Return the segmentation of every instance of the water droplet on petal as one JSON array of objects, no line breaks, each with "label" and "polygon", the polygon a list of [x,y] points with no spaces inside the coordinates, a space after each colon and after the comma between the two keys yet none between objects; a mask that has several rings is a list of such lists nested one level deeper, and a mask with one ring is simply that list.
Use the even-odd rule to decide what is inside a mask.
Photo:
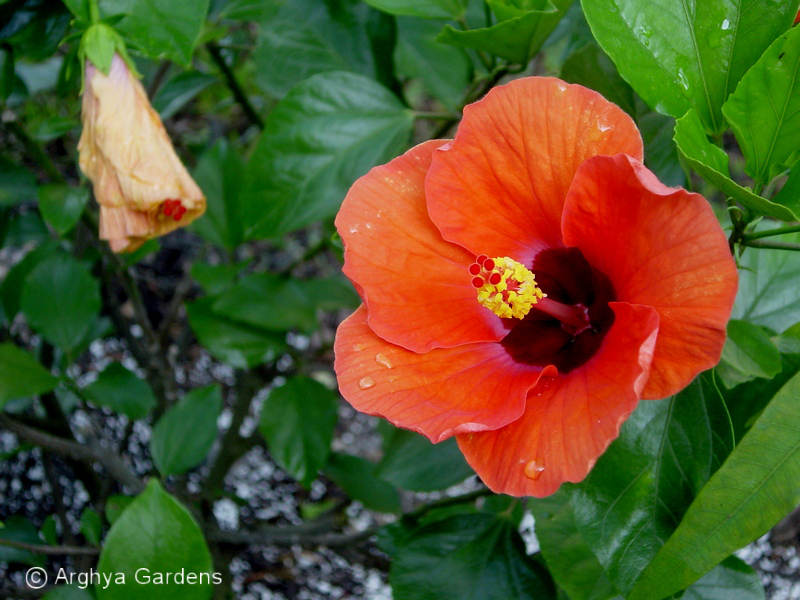
[{"label": "water droplet on petal", "polygon": [[370,223],[366,223],[365,225],[367,229],[371,229],[372,228],[372,224]]},{"label": "water droplet on petal", "polygon": [[357,223],[356,225],[354,225],[349,228],[349,232],[352,234],[358,233],[359,231]]},{"label": "water droplet on petal", "polygon": [[360,343],[359,344],[355,344],[353,347],[353,351],[354,351],[358,352],[363,350],[365,347],[365,345]]},{"label": "water droplet on petal", "polygon": [[605,132],[609,131],[612,127],[606,123],[602,122],[598,122],[597,125],[598,129],[602,132]]},{"label": "water droplet on petal", "polygon": [[375,357],[376,362],[380,365],[390,370],[393,366],[386,356],[382,353],[378,353]]},{"label": "water droplet on petal", "polygon": [[524,472],[525,476],[535,481],[538,480],[545,469],[544,465],[541,464],[535,460],[531,460],[526,466]]},{"label": "water droplet on petal", "polygon": [[361,379],[358,383],[360,389],[365,390],[371,388],[375,385],[375,380],[368,376]]}]

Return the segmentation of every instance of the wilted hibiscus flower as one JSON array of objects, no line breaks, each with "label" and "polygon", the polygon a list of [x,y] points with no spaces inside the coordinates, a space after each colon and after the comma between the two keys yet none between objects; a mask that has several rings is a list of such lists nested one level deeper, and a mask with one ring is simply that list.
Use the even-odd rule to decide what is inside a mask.
[{"label": "wilted hibiscus flower", "polygon": [[83,130],[79,143],[80,167],[93,183],[95,195],[100,206],[100,238],[107,240],[115,252],[133,251],[151,238],[163,235],[179,227],[185,226],[204,212],[206,204],[204,196],[177,156],[160,118],[152,107],[142,86],[119,55],[115,53],[107,76],[87,60],[82,112]]},{"label": "wilted hibiscus flower", "polygon": [[345,270],[364,302],[337,330],[335,367],[342,395],[356,408],[423,434],[435,443],[455,434],[467,461],[493,491],[516,495],[551,495],[564,481],[581,482],[641,398],[656,399],[674,394],[719,360],[737,286],[737,274],[725,237],[709,205],[700,195],[662,185],[642,164],[642,140],[628,115],[592,91],[551,78],[525,78],[495,89],[467,109],[454,142],[428,141],[358,180],[348,194],[335,223],[345,243]]}]

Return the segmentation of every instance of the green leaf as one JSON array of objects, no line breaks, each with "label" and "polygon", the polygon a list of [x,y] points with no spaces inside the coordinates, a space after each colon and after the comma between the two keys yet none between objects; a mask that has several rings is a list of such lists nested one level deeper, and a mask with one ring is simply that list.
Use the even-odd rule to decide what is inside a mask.
[{"label": "green leaf", "polygon": [[[778,374],[782,368],[780,353],[764,328],[744,321],[732,320],[727,325],[727,338],[722,355],[722,361],[717,371],[722,374],[727,388],[756,377],[771,378]],[[723,365],[727,368],[722,369]]]},{"label": "green leaf", "polygon": [[82,55],[94,65],[98,70],[107,75],[109,74],[114,54],[118,52],[122,53],[126,48],[124,42],[116,31],[111,27],[105,23],[95,23],[86,30],[81,39],[80,47]]},{"label": "green leaf", "polygon": [[45,221],[61,236],[69,232],[75,225],[79,219],[89,199],[88,188],[73,188],[66,185],[54,184],[39,187],[39,209]]},{"label": "green leaf", "polygon": [[215,298],[203,298],[186,305],[190,325],[199,341],[215,358],[236,368],[251,368],[270,361],[286,348],[285,336],[276,332],[259,329],[251,325],[215,313],[212,309]]},{"label": "green leaf", "polygon": [[60,138],[79,126],[80,122],[74,118],[54,116],[50,116],[40,123],[33,132],[33,136],[36,140],[46,142],[52,141]]},{"label": "green leaf", "polygon": [[9,270],[0,287],[0,298],[3,304],[3,309],[8,320],[12,320],[20,310],[21,296],[25,281],[32,270],[40,263],[55,253],[59,247],[58,243],[54,240],[48,240],[28,253],[22,260]]},{"label": "green leaf", "polygon": [[666,400],[642,402],[623,426],[619,437],[600,458],[586,480],[575,488],[571,501],[579,531],[603,565],[610,581],[624,595],[630,592],[640,574],[677,526],[683,513],[733,446],[732,431],[723,401],[711,378],[706,374],[697,379],[682,392]]},{"label": "green leaf", "polygon": [[514,526],[509,520],[492,515],[479,513],[459,515],[434,522],[415,531],[399,549],[389,572],[395,600],[439,600],[443,598],[456,598],[460,600],[547,600],[556,597],[552,582],[546,570],[526,555],[524,542]]},{"label": "green leaf", "polygon": [[32,211],[25,211],[23,212],[12,212],[10,218],[5,219],[6,223],[0,222],[0,225],[6,225],[4,247],[22,247],[32,243],[40,244],[45,242],[49,236],[49,232],[45,224],[36,212]]},{"label": "green leaf", "polygon": [[770,338],[781,354],[800,354],[800,323],[796,323],[777,336]]},{"label": "green leaf", "polygon": [[757,573],[748,565],[734,556],[730,556],[688,588],[680,600],[765,600],[765,591]]},{"label": "green leaf", "polygon": [[791,170],[787,179],[780,191],[773,197],[773,201],[778,204],[788,207],[794,214],[800,213],[800,164],[796,163]]},{"label": "green leaf", "polygon": [[49,592],[43,596],[43,600],[94,600],[94,596],[85,588],[80,587],[80,584],[72,584],[53,588]]},{"label": "green leaf", "polygon": [[384,423],[384,455],[377,467],[375,475],[402,489],[421,492],[443,490],[462,481],[474,473],[463,457],[454,438],[435,445],[422,436],[410,431],[396,428]]},{"label": "green leaf", "polygon": [[183,473],[201,464],[205,459],[217,436],[217,420],[222,407],[222,395],[218,385],[212,385],[190,391],[175,405],[168,410],[154,426],[150,446],[154,464],[163,475],[173,475]]},{"label": "green leaf", "polygon": [[553,495],[542,499],[530,498],[529,505],[535,517],[535,531],[543,555],[550,573],[557,585],[565,591],[571,600],[606,600],[616,597],[618,593],[606,576],[602,565],[578,531],[573,510],[569,502],[569,493],[563,488]]},{"label": "green leaf", "polygon": [[678,148],[673,139],[675,128],[675,120],[670,117],[654,112],[649,112],[639,118],[638,124],[644,144],[645,165],[657,175],[658,179],[668,186],[686,186],[686,174],[680,162]]},{"label": "green leaf", "polygon": [[260,87],[273,96],[281,99],[295,85],[319,73],[334,71],[351,71],[374,79],[378,73],[372,48],[368,25],[374,10],[356,0],[289,0],[275,3],[265,11],[260,26],[259,42],[254,52],[255,78]]},{"label": "green leaf", "polygon": [[442,25],[434,21],[408,17],[397,18],[397,45],[394,57],[398,72],[403,76],[420,79],[433,96],[443,103],[449,110],[458,111],[472,72],[472,63],[464,50],[439,43],[436,39]]},{"label": "green leaf", "polygon": [[[747,250],[740,259],[739,288],[731,318],[747,321],[780,332],[787,324],[800,321],[800,297],[797,293],[797,282],[800,277],[800,254],[781,250],[759,249],[755,251]],[[775,238],[796,243],[800,241],[800,236],[794,234]]]},{"label": "green leaf", "polygon": [[26,201],[35,200],[37,196],[36,180],[33,174],[26,169],[14,163],[7,159],[0,157],[0,206],[13,206],[21,202]]},{"label": "green leaf", "polygon": [[582,85],[598,92],[611,102],[617,105],[634,118],[636,117],[636,108],[634,94],[632,89],[619,74],[616,67],[609,57],[596,43],[592,42],[573,52],[562,65],[560,77],[565,81]]},{"label": "green leaf", "polygon": [[800,503],[800,488],[796,485],[800,478],[800,406],[797,401],[800,396],[800,375],[795,375],[778,393],[722,466],[713,476],[691,505],[677,529],[653,560],[628,598],[632,600],[663,598],[686,587],[732,552],[762,535]]},{"label": "green leaf", "polygon": [[467,0],[364,0],[367,4],[384,12],[398,16],[406,16],[432,18],[457,19],[465,15]]},{"label": "green leaf", "polygon": [[336,453],[331,453],[327,464],[324,468],[324,473],[340,487],[349,497],[362,503],[369,509],[384,513],[399,513],[401,509],[400,495],[396,488],[387,482],[376,477],[374,473],[375,465],[367,460],[351,455]]},{"label": "green leaf", "polygon": [[[14,515],[3,521],[0,531],[0,539],[4,539],[31,544],[41,545],[42,541],[36,527],[27,519]],[[0,545],[0,563],[18,563],[33,566],[43,567],[45,563],[44,555],[39,554],[7,546]]]},{"label": "green leaf", "polygon": [[498,19],[498,23],[490,27],[464,31],[456,29],[450,25],[446,25],[436,40],[454,46],[485,51],[520,65],[525,65],[536,53],[564,15],[573,0],[535,0],[531,2],[525,2],[525,8],[520,8],[514,0],[486,0]]},{"label": "green leaf", "polygon": [[220,294],[212,305],[214,312],[220,315],[267,330],[284,331],[294,328],[310,330],[316,326],[316,318],[314,306],[298,281],[269,273],[255,273],[246,276]]},{"label": "green leaf", "polygon": [[732,0],[728,2],[691,2],[687,0],[654,0],[650,2],[635,0],[582,0],[583,8],[595,38],[614,61],[622,75],[651,107],[678,119],[692,108],[697,110],[706,131],[711,134],[720,134],[727,128],[720,108],[742,77],[775,38],[789,27],[795,15],[789,3],[776,3],[771,0]]},{"label": "green leaf", "polygon": [[160,87],[152,100],[153,108],[158,112],[163,120],[169,119],[208,87],[218,81],[216,77],[197,71],[182,71],[169,79]]},{"label": "green leaf", "polygon": [[271,237],[295,230],[318,220],[330,217],[336,213],[347,191],[354,181],[375,165],[385,163],[406,149],[414,122],[413,113],[407,109],[386,89],[373,81],[357,75],[343,72],[330,72],[316,75],[294,87],[269,115],[265,129],[247,167],[247,183],[243,199],[243,219],[249,226],[248,239]]},{"label": "green leaf", "polygon": [[212,265],[202,261],[194,263],[191,268],[191,275],[200,285],[207,294],[212,295],[218,295],[228,287],[251,261],[247,260],[233,264],[224,264]]},{"label": "green leaf", "polygon": [[133,497],[121,495],[112,495],[107,500],[105,508],[105,515],[108,522],[113,525],[129,504],[135,500]]},{"label": "green leaf", "polygon": [[338,395],[313,379],[298,376],[290,379],[283,385],[272,390],[264,402],[261,413],[260,430],[267,442],[270,453],[277,463],[306,488],[317,478],[319,469],[326,465],[338,417]]},{"label": "green leaf", "polygon": [[765,184],[786,169],[797,159],[800,148],[800,65],[800,29],[792,28],[773,43],[753,67],[745,74],[736,90],[730,97],[723,107],[723,112],[732,127],[746,159],[746,172],[758,183]]},{"label": "green leaf", "polygon": [[10,400],[48,392],[54,389],[58,383],[58,379],[52,375],[26,352],[11,343],[1,343],[0,348],[0,410]]},{"label": "green leaf", "polygon": [[80,519],[80,532],[89,544],[95,546],[99,546],[102,535],[102,520],[100,515],[94,510],[88,507],[83,510]]},{"label": "green leaf", "polygon": [[166,58],[186,67],[190,66],[193,51],[199,37],[209,5],[209,0],[183,0],[176,2],[169,0],[104,0],[100,4],[103,15],[127,14],[115,27],[122,33],[132,39],[143,52],[152,58]]},{"label": "green leaf", "polygon": [[[145,597],[151,600],[205,600],[211,597],[213,590],[211,582],[212,562],[203,534],[189,512],[177,501],[163,490],[157,479],[151,479],[146,488],[124,511],[108,532],[98,563],[98,572],[115,579],[121,574],[125,579],[125,585],[97,586],[97,600],[139,600]],[[167,582],[157,585],[152,582],[157,574],[185,572],[187,581],[175,583],[175,575]],[[137,570],[140,582],[145,574],[152,579],[149,584],[137,582]],[[188,578],[193,574],[195,579],[189,584]]]},{"label": "green leaf", "polygon": [[21,297],[21,309],[31,327],[38,332],[48,341],[68,354],[80,346],[88,332],[93,328],[101,307],[99,283],[90,273],[86,267],[68,254],[55,254],[41,261],[26,278]]},{"label": "green leaf", "polygon": [[123,414],[134,420],[145,418],[151,409],[155,407],[157,402],[147,383],[119,363],[112,363],[99,374],[97,380],[85,387],[82,391],[83,395],[95,405],[109,408],[113,411]]},{"label": "green leaf", "polygon": [[692,169],[725,194],[737,200],[757,214],[774,217],[782,220],[791,221],[798,219],[789,208],[775,203],[755,194],[749,189],[741,186],[730,179],[728,167],[728,156],[723,149],[710,143],[704,132],[697,111],[692,110],[676,121],[674,141]]},{"label": "green leaf", "polygon": [[242,187],[242,174],[245,168],[243,159],[225,140],[221,140],[203,154],[192,175],[207,197],[207,209],[204,215],[192,224],[192,228],[212,243],[231,252],[244,240],[244,225],[241,214],[240,194]]}]

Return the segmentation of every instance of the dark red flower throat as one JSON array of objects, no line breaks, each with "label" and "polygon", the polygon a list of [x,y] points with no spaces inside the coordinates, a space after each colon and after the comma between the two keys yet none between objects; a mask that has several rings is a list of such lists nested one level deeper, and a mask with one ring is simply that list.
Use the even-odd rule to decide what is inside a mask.
[{"label": "dark red flower throat", "polygon": [[581,328],[563,324],[555,318],[534,309],[523,319],[502,319],[509,331],[500,343],[515,361],[523,364],[544,367],[551,364],[563,375],[586,363],[598,350],[605,336],[613,324],[615,316],[608,304],[616,299],[614,288],[606,275],[591,266],[578,248],[555,248],[545,250],[537,254],[530,269],[535,274],[537,284],[549,298],[565,305],[578,307],[585,313],[587,327]]}]

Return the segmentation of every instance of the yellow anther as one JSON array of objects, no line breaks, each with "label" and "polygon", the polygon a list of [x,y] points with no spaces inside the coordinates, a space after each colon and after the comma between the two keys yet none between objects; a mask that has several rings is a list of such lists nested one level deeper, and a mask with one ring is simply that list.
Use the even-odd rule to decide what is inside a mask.
[{"label": "yellow anther", "polygon": [[536,283],[534,274],[518,262],[508,257],[489,258],[479,257],[478,261],[470,267],[470,273],[474,275],[473,284],[477,289],[477,299],[480,304],[503,318],[514,318],[523,319],[529,312],[532,306],[545,296]]}]

